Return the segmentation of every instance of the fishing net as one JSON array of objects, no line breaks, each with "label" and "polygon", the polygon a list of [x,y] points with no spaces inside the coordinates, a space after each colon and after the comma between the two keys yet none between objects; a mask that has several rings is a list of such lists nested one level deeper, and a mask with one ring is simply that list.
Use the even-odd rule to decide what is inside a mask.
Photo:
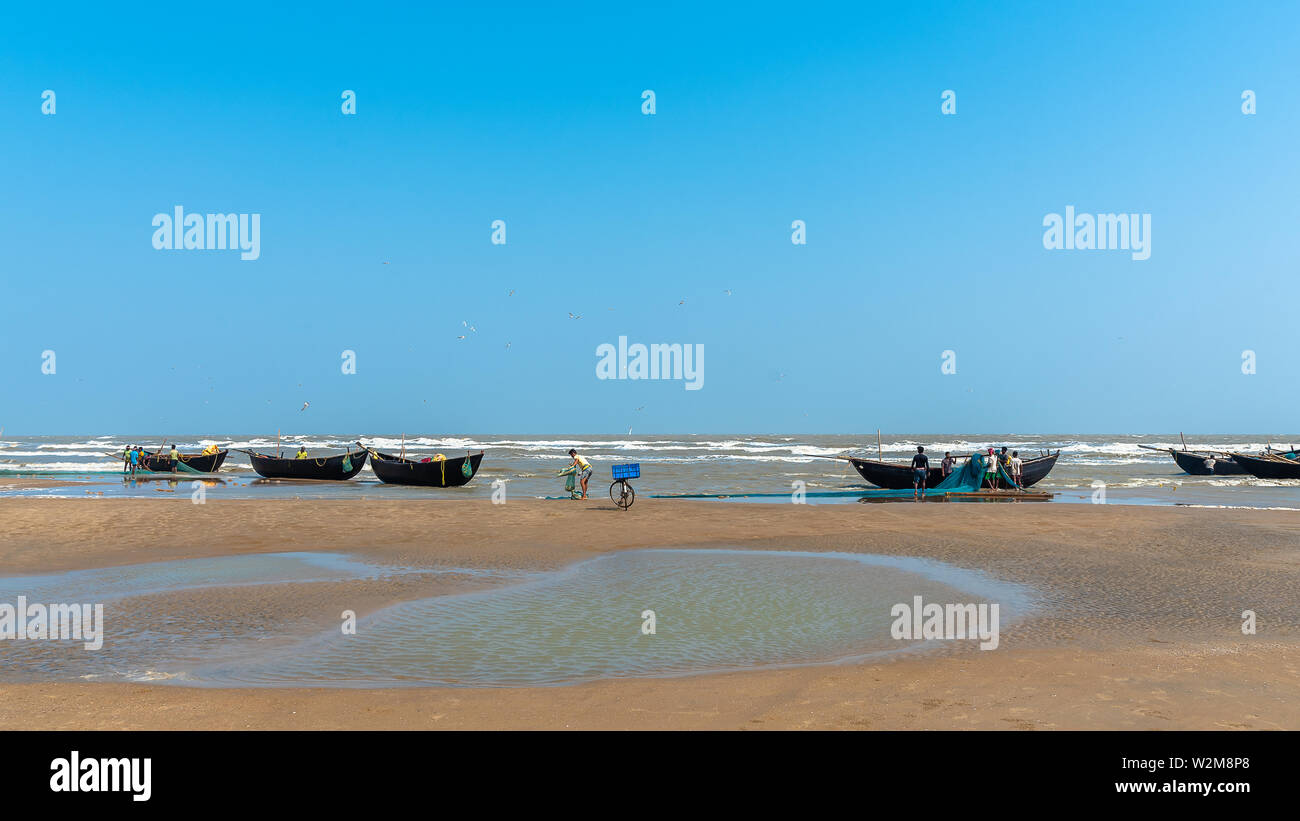
[{"label": "fishing net", "polygon": [[[958,492],[973,492],[980,489],[986,476],[988,463],[988,455],[976,452],[970,456],[961,467],[957,468],[931,490],[948,490]],[[1019,487],[1006,472],[1004,466],[998,463],[997,472],[1004,482],[1003,486],[1008,488]]]}]

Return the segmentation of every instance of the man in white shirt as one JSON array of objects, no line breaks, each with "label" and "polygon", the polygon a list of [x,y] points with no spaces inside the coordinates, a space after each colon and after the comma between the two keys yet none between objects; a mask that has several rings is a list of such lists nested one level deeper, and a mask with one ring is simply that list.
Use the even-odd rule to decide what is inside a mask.
[{"label": "man in white shirt", "polygon": [[1018,487],[1023,487],[1023,481],[1022,470],[1023,464],[1018,455],[1018,451],[1013,451],[1010,460],[1010,472],[1013,480]]}]

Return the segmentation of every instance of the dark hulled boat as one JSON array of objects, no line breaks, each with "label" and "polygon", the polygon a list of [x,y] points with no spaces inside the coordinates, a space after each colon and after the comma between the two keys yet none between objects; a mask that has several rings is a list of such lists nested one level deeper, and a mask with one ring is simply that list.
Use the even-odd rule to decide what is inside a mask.
[{"label": "dark hulled boat", "polygon": [[1283,453],[1272,453],[1259,456],[1253,456],[1237,453],[1232,454],[1233,459],[1248,473],[1258,478],[1273,479],[1300,479],[1300,455],[1293,451]]},{"label": "dark hulled boat", "polygon": [[[1170,454],[1180,469],[1191,475],[1240,475],[1247,472],[1236,462],[1231,454],[1215,452],[1204,452],[1169,449]],[[1213,456],[1213,469],[1206,466],[1205,461]]]},{"label": "dark hulled boat", "polygon": [[145,469],[156,472],[185,472],[214,473],[218,471],[228,455],[229,450],[220,450],[216,453],[208,455],[196,454],[180,454],[180,462],[184,467],[174,465],[169,453],[145,451],[145,455],[142,464]]},{"label": "dark hulled boat", "polygon": [[[851,457],[845,457],[865,480],[882,488],[895,489],[911,489],[913,485],[913,472],[910,464],[903,464]],[[1054,466],[1060,454],[1060,450],[1036,458],[1022,460],[1022,473],[1023,487],[1032,486],[1046,477]],[[936,460],[930,459],[931,466],[928,470],[927,487],[934,488],[944,479],[942,468],[934,466]]]},{"label": "dark hulled boat", "polygon": [[[442,460],[417,461],[368,449],[371,457],[371,466],[377,477],[384,483],[438,487],[453,487],[467,484],[478,471],[484,452]],[[466,476],[466,464],[470,467]]]},{"label": "dark hulled boat", "polygon": [[351,479],[361,471],[369,454],[365,449],[325,458],[285,458],[260,454],[253,451],[246,451],[254,470],[262,477],[284,479],[340,481]]}]

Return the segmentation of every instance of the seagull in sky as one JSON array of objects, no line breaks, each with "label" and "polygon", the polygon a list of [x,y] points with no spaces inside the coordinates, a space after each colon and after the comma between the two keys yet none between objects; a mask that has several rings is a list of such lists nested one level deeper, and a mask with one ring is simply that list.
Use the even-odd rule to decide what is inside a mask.
[{"label": "seagull in sky", "polygon": [[571,319],[581,319],[581,315],[575,315],[571,312],[567,313]]},{"label": "seagull in sky", "polygon": [[303,406],[300,408],[300,412],[305,411],[309,406],[309,402],[304,402]]}]

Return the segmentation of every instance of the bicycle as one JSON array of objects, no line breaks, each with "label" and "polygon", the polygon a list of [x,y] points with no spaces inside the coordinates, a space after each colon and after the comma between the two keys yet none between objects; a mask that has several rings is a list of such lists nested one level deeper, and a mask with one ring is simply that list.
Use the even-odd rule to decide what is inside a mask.
[{"label": "bicycle", "polygon": [[613,465],[611,469],[614,479],[610,487],[610,496],[615,505],[626,511],[635,501],[635,492],[631,484],[626,480],[640,477],[640,464],[633,464]]}]

